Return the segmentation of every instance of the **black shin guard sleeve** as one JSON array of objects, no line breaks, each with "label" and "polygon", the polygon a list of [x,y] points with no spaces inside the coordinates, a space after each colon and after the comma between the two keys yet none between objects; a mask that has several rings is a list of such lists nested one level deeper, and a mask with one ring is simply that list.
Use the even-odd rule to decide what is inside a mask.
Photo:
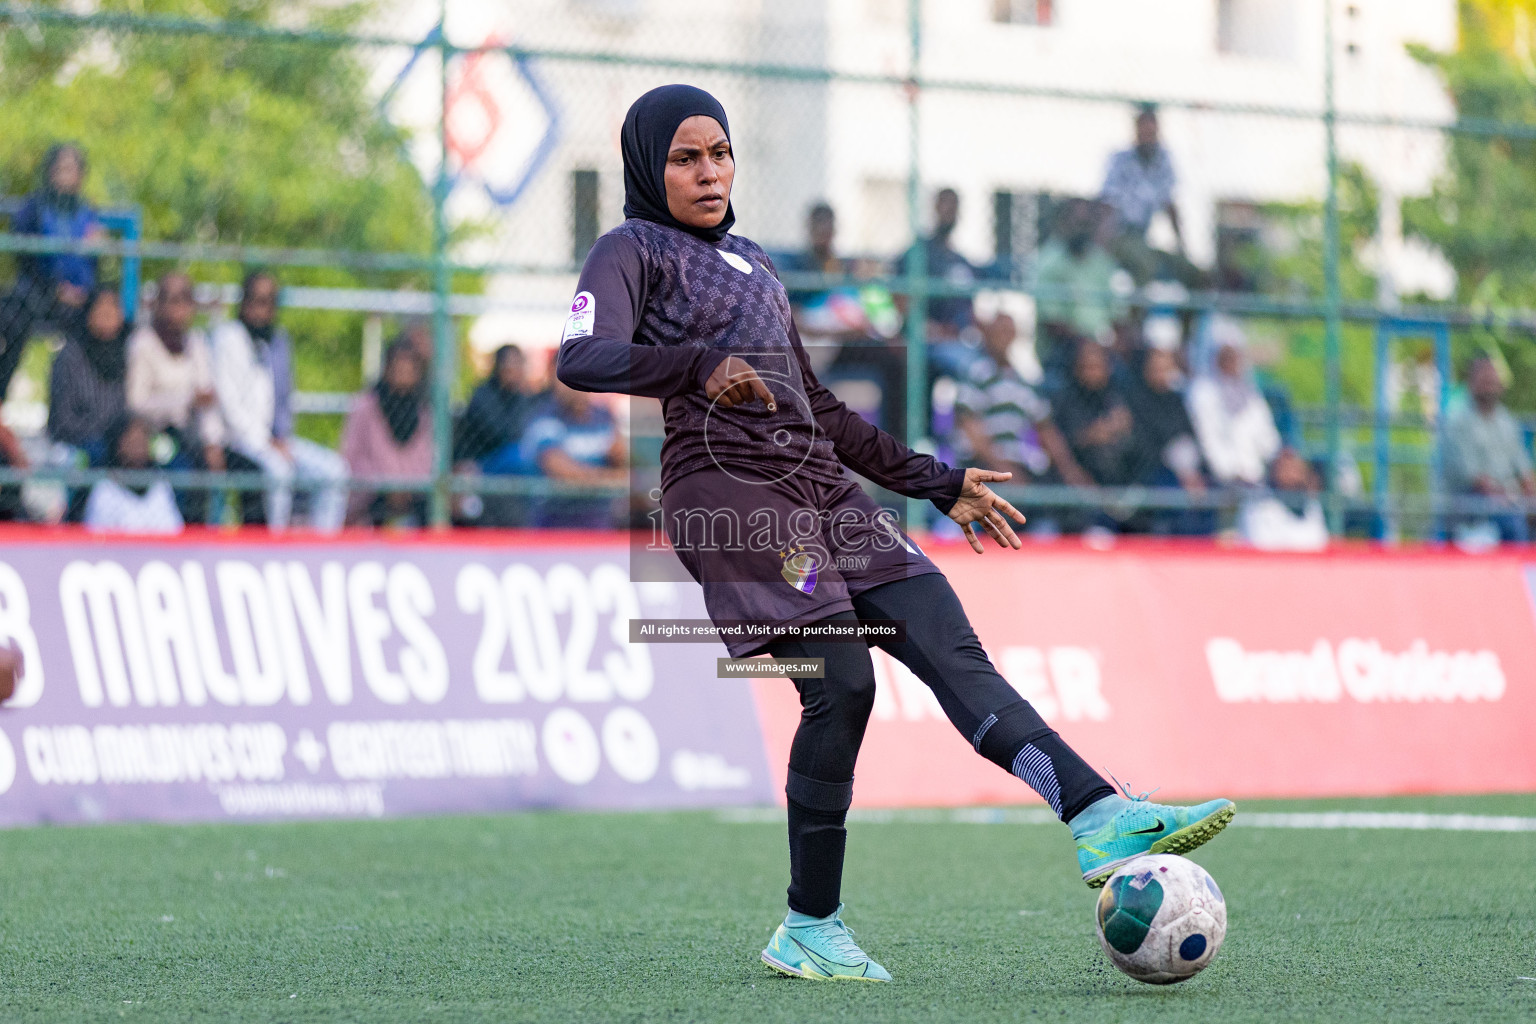
[{"label": "black shin guard sleeve", "polygon": [[827,917],[838,909],[847,835],[845,826],[846,810],[830,811],[807,808],[791,798],[788,802],[788,822],[791,880],[787,893],[789,909],[815,917]]},{"label": "black shin guard sleeve", "polygon": [[791,871],[791,882],[788,892],[788,906],[794,911],[816,917],[826,917],[836,912],[840,899],[840,890],[846,846],[846,814],[851,802],[853,782],[831,783],[809,778],[790,769],[786,786]]},{"label": "black shin guard sleeve", "polygon": [[1051,729],[1028,702],[1022,699],[1000,709],[983,722],[973,739],[973,744],[980,754],[1026,782],[1048,802],[1061,820],[1067,821],[1096,801],[1114,792],[1113,788]]},{"label": "black shin guard sleeve", "polygon": [[[822,918],[837,911],[847,837],[844,821],[852,799],[854,767],[875,696],[875,679],[868,650],[861,644],[826,642],[779,641],[767,647],[775,658],[823,657],[826,666],[824,678],[795,679],[802,706],[801,720],[791,744],[786,787],[791,873],[788,901],[791,910]],[[854,620],[851,611],[833,618]]]}]

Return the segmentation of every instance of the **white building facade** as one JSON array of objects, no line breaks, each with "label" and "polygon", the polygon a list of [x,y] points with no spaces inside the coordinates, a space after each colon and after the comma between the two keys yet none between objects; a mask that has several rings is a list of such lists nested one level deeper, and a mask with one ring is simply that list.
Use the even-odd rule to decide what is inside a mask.
[{"label": "white building facade", "polygon": [[[1434,131],[1361,126],[1347,116],[1445,122],[1453,112],[1438,78],[1408,53],[1409,43],[1450,50],[1457,39],[1453,0],[921,0],[921,27],[916,146],[910,91],[893,81],[909,76],[912,40],[908,0],[527,0],[518,3],[448,0],[449,36],[457,43],[510,42],[544,54],[521,69],[500,54],[455,67],[449,107],[462,177],[449,208],[456,220],[482,222],[489,231],[461,254],[528,268],[499,276],[493,289],[508,305],[476,328],[477,341],[551,345],[574,280],[568,270],[587,239],[623,219],[618,131],[629,103],[648,87],[672,81],[692,81],[717,93],[730,114],[738,158],[737,229],[773,250],[803,245],[805,210],[820,199],[838,211],[840,249],[890,257],[909,244],[908,181],[914,151],[919,161],[925,217],[932,189],[953,186],[963,198],[956,245],[979,263],[990,262],[1011,231],[998,225],[998,195],[1096,195],[1110,154],[1131,143],[1131,99],[1160,100],[1163,135],[1179,174],[1178,202],[1191,257],[1206,264],[1214,257],[1220,213],[1226,205],[1319,200],[1327,187],[1324,133],[1325,15],[1331,3],[1340,156],[1364,165],[1386,199],[1377,267],[1396,288],[1443,290],[1449,282],[1442,264],[1400,241],[1395,200],[1426,192],[1443,163],[1443,138]],[[421,131],[421,164],[435,174],[436,68],[408,75],[390,114]],[[400,26],[422,35],[437,16],[438,3],[412,0],[401,9]],[[731,71],[741,64],[770,67],[768,76]],[[533,174],[524,173],[543,143],[544,154]]]}]

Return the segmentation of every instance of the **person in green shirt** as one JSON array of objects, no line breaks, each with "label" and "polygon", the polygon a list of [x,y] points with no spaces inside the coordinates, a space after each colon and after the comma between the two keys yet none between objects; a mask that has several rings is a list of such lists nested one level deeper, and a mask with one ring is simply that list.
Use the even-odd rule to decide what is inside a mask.
[{"label": "person in green shirt", "polygon": [[1501,401],[1506,387],[1495,363],[1486,355],[1476,357],[1468,367],[1467,384],[1470,401],[1451,412],[1446,421],[1445,446],[1446,484],[1454,494],[1481,497],[1509,506],[1509,510],[1487,517],[1505,542],[1524,542],[1530,539],[1524,500],[1536,497],[1536,476],[1521,426]]},{"label": "person in green shirt", "polygon": [[1101,242],[1107,219],[1103,205],[1087,199],[1068,199],[1058,216],[1056,228],[1039,252],[1036,269],[1037,351],[1048,376],[1060,382],[1070,375],[1070,367],[1081,342],[1092,341],[1108,346],[1113,344],[1115,322],[1125,314],[1124,305],[1112,289],[1118,267]]}]

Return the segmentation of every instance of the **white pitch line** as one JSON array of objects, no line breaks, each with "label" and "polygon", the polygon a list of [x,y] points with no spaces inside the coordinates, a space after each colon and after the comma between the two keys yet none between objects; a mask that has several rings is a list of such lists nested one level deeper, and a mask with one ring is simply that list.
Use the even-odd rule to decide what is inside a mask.
[{"label": "white pitch line", "polygon": [[1304,829],[1366,829],[1435,830],[1473,832],[1536,832],[1536,818],[1529,817],[1399,812],[1348,812],[1274,813],[1258,812],[1245,814],[1240,811],[1233,824],[1256,827]]},{"label": "white pitch line", "polygon": [[[1379,829],[1473,832],[1536,832],[1536,817],[1494,816],[1400,812],[1244,812],[1240,809],[1233,826],[1312,830]],[[1057,825],[1059,820],[1046,808],[980,808],[948,809],[853,809],[848,814],[849,822],[873,824]],[[716,819],[729,824],[783,824],[786,813],[777,808],[746,807],[722,809]]]}]

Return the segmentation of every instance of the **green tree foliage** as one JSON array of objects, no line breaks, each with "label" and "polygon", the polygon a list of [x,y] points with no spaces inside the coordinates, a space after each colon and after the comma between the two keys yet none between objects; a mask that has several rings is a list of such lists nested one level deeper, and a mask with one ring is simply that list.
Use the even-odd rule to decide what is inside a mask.
[{"label": "green tree foliage", "polygon": [[[1260,280],[1264,291],[1296,298],[1319,300],[1325,296],[1324,261],[1324,203],[1320,200],[1266,204],[1262,209],[1271,229],[1261,256]],[[1378,280],[1365,254],[1379,232],[1380,191],[1363,166],[1355,162],[1342,162],[1338,174],[1338,202],[1340,245],[1340,288],[1344,301],[1375,301]]]},{"label": "green tree foliage", "polygon": [[[1445,169],[1428,196],[1406,200],[1403,206],[1404,230],[1441,251],[1457,273],[1457,300],[1483,312],[1533,308],[1536,299],[1536,139],[1467,134],[1448,136]],[[1462,120],[1536,125],[1536,62],[1532,61],[1534,3],[1529,0],[1465,0],[1459,5],[1460,37],[1456,50],[1442,53],[1415,47],[1414,56],[1440,72]],[[1486,350],[1502,359],[1509,371],[1518,405],[1536,408],[1536,347],[1528,333],[1497,330],[1459,332],[1457,348]]]},{"label": "green tree foliage", "polygon": [[[1324,255],[1324,204],[1321,199],[1289,203],[1265,203],[1261,208],[1265,230],[1227,257],[1238,274],[1260,293],[1287,299],[1320,303],[1325,296]],[[1373,302],[1377,293],[1377,279],[1367,253],[1379,231],[1380,191],[1363,166],[1347,161],[1340,166],[1338,180],[1341,293],[1345,302]],[[1299,405],[1318,406],[1324,403],[1324,326],[1320,318],[1276,321],[1250,320],[1247,326],[1251,335],[1285,353],[1273,370]],[[1346,323],[1342,347],[1342,398],[1347,405],[1364,406],[1374,402],[1374,354],[1371,329]]]},{"label": "green tree foliage", "polygon": [[[147,238],[174,241],[427,254],[433,238],[431,193],[407,155],[405,134],[377,115],[368,87],[367,53],[342,46],[191,34],[150,34],[32,22],[0,26],[0,194],[20,195],[35,185],[39,158],[52,142],[65,138],[81,143],[91,163],[85,191],[103,206],[139,207]],[[378,6],[373,0],[341,4],[315,0],[101,0],[99,12],[344,31],[360,25]],[[299,340],[299,378],[302,387],[341,391],[358,385],[361,316],[293,313],[287,319]],[[279,269],[284,283],[342,286],[430,286],[427,273],[359,271],[338,267],[290,268]],[[202,262],[192,268],[199,279],[236,280],[243,268]],[[60,0],[33,7],[76,8]]]}]

